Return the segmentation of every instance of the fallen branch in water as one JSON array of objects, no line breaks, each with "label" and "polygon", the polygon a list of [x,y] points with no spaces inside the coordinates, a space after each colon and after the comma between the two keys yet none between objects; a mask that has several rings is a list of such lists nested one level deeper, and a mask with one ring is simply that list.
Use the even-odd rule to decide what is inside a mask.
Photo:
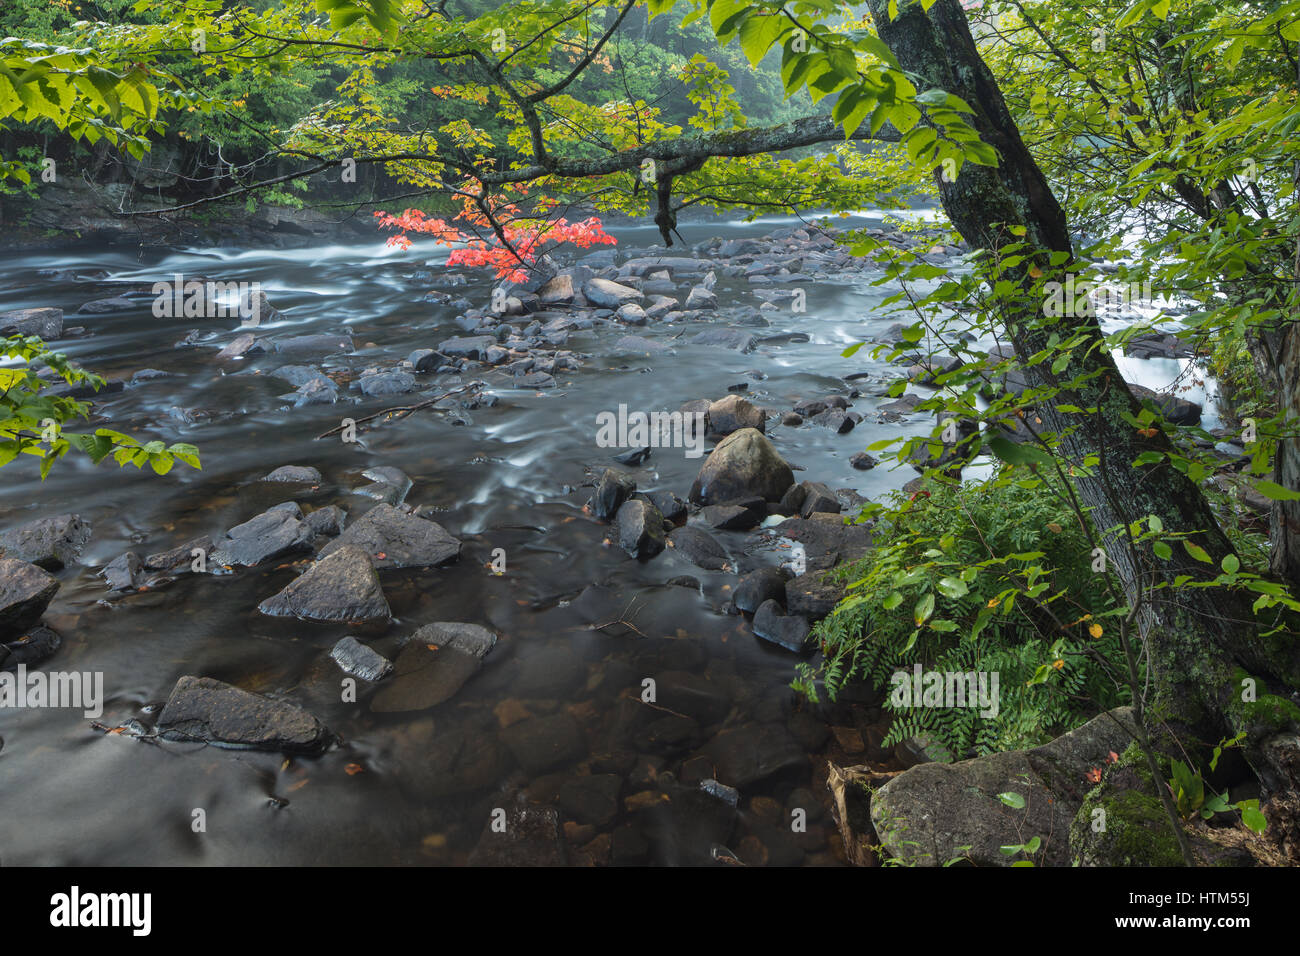
[{"label": "fallen branch in water", "polygon": [[[397,416],[403,418],[414,412],[434,405],[446,398],[471,389],[480,389],[486,387],[486,383],[481,381],[475,381],[424,401],[411,405],[390,407],[352,421],[353,426],[370,422],[385,416]],[[317,436],[317,440],[329,437],[343,431],[346,425],[341,424]]]}]

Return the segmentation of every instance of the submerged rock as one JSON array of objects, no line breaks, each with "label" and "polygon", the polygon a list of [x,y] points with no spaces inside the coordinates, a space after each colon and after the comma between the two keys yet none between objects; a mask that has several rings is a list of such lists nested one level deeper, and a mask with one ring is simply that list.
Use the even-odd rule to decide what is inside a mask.
[{"label": "submerged rock", "polygon": [[624,502],[617,512],[614,524],[614,534],[620,547],[630,555],[641,560],[650,559],[665,549],[664,517],[649,500],[634,498]]},{"label": "submerged rock", "polygon": [[495,645],[497,638],[494,633],[478,625],[456,622],[439,622],[421,627],[405,645],[395,661],[393,679],[371,702],[371,711],[378,713],[415,711],[434,707],[452,698],[480,668],[482,659]]},{"label": "submerged rock", "polygon": [[249,749],[313,755],[322,753],[332,741],[332,735],[315,717],[298,706],[251,693],[214,679],[186,676],[178,680],[159,718],[157,731],[165,739],[179,741],[196,741],[234,749]]},{"label": "submerged rock", "polygon": [[486,823],[479,842],[467,861],[472,866],[505,867],[555,867],[567,865],[567,855],[556,811],[549,807],[512,807],[505,810],[506,816],[502,827],[495,826],[492,820]]},{"label": "submerged rock", "polygon": [[343,544],[315,563],[302,575],[277,594],[263,601],[257,609],[268,616],[292,616],[304,620],[322,623],[374,624],[389,621],[391,613],[369,554],[363,549],[350,544]]}]

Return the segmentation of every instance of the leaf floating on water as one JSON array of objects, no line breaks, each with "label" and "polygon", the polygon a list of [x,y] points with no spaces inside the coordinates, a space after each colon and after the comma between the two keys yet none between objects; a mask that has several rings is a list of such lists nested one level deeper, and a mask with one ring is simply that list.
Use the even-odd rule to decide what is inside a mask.
[{"label": "leaf floating on water", "polygon": [[345,768],[345,772],[351,777],[364,772],[364,768],[361,764],[355,763],[348,763]]}]

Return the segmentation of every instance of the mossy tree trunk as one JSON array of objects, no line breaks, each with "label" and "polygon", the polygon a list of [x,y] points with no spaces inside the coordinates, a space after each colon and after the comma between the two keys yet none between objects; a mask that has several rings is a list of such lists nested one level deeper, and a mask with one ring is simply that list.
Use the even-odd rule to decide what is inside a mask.
[{"label": "mossy tree trunk", "polygon": [[[1135,468],[1131,464],[1142,452],[1171,452],[1171,444],[1162,432],[1146,438],[1125,418],[1141,411],[1110,355],[1095,348],[1075,348],[1069,365],[1057,375],[1044,363],[1025,369],[1031,387],[1061,390],[1033,411],[1043,419],[1042,430],[1063,435],[1058,451],[1069,463],[1100,455],[1102,467],[1072,479],[1078,498],[1090,511],[1111,567],[1136,611],[1135,622],[1147,650],[1154,693],[1146,708],[1148,728],[1162,737],[1172,731],[1187,744],[1211,744],[1242,729],[1252,732],[1257,744],[1278,727],[1252,727],[1253,715],[1241,704],[1242,676],[1251,675],[1267,689],[1300,686],[1300,658],[1295,647],[1260,638],[1249,599],[1239,592],[1173,586],[1180,574],[1203,581],[1216,575],[1220,561],[1233,551],[1199,488],[1166,461]],[[1063,282],[1070,263],[1053,272],[1047,260],[1052,251],[1073,254],[1066,215],[1025,145],[995,79],[978,52],[959,0],[937,0],[927,13],[916,3],[906,5],[891,21],[886,0],[868,0],[879,34],[906,70],[923,78],[924,84],[960,96],[975,112],[968,118],[983,140],[998,149],[998,167],[965,165],[953,183],[937,178],[943,209],[972,248],[994,249],[1019,239],[1037,250],[1037,268]],[[1134,546],[1122,529],[1151,514],[1160,518],[1166,532],[1187,533],[1213,558],[1213,567],[1194,560],[1179,547],[1169,561],[1158,560],[1147,546]],[[1001,317],[1021,360],[1048,347],[1048,337],[1039,308],[1022,304]],[[1280,767],[1256,749],[1252,760],[1263,781],[1272,788],[1295,788],[1295,765]],[[1080,331],[1091,344],[1103,336],[1094,316],[1076,316],[1061,336]],[[1059,403],[1096,410],[1095,414],[1071,415],[1055,411]],[[1025,227],[1023,238],[1011,233],[1012,227]]]}]

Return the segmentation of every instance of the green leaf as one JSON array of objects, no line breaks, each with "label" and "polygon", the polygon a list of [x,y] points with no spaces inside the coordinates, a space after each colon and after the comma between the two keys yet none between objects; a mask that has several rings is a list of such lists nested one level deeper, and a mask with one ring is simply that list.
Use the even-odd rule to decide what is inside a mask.
[{"label": "green leaf", "polygon": [[1184,548],[1191,557],[1200,562],[1209,564],[1213,564],[1212,558],[1206,550],[1188,539],[1183,539]]},{"label": "green leaf", "polygon": [[1014,809],[1024,809],[1027,804],[1023,795],[1012,792],[1004,792],[998,794],[998,799],[1005,805]]},{"label": "green leaf", "polygon": [[925,593],[918,601],[915,606],[913,616],[915,624],[918,627],[930,618],[934,611],[936,598],[934,592],[930,591]]},{"label": "green leaf", "polygon": [[946,597],[956,599],[965,596],[969,590],[965,582],[955,577],[948,576],[943,578],[937,582],[936,587],[939,592]]},{"label": "green leaf", "polygon": [[1260,480],[1255,483],[1255,489],[1265,496],[1273,500],[1289,501],[1294,500],[1300,500],[1300,491],[1294,491],[1268,480]]}]

